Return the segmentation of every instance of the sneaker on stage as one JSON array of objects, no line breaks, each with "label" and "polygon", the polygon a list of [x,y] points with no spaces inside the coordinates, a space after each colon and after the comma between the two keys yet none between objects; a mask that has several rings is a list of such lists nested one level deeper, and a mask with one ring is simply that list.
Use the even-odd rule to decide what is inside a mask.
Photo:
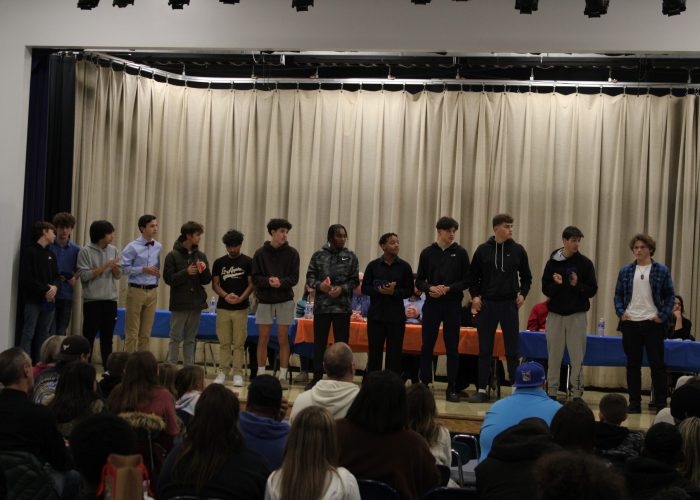
[{"label": "sneaker on stage", "polygon": [[241,375],[234,375],[233,378],[233,385],[236,387],[243,387],[244,383],[243,384],[243,379]]},{"label": "sneaker on stage", "polygon": [[484,392],[475,392],[467,401],[470,403],[485,403],[489,402],[489,398],[487,394]]},{"label": "sneaker on stage", "polygon": [[304,371],[302,371],[294,377],[293,381],[296,383],[302,383],[306,384],[309,380],[308,376],[308,372]]},{"label": "sneaker on stage", "polygon": [[225,375],[223,371],[219,370],[217,373],[217,375],[213,382],[213,383],[220,384],[224,384],[226,376]]}]

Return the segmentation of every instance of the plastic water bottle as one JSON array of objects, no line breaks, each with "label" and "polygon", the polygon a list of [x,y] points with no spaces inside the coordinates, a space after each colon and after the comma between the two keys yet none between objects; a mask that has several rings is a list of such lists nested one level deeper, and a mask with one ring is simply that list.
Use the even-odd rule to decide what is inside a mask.
[{"label": "plastic water bottle", "polygon": [[601,317],[598,321],[597,326],[597,335],[600,336],[604,336],[605,334],[605,319]]},{"label": "plastic water bottle", "polygon": [[209,306],[209,313],[214,314],[216,313],[216,305],[217,303],[216,296],[212,296]]},{"label": "plastic water bottle", "polygon": [[314,302],[310,301],[307,301],[304,311],[304,318],[307,319],[313,319],[313,314]]}]

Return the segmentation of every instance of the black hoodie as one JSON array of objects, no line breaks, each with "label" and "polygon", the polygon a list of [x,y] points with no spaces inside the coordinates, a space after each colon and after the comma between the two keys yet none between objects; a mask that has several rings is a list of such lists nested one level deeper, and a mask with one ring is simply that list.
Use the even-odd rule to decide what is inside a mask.
[{"label": "black hoodie", "polygon": [[[275,304],[293,300],[294,296],[293,287],[298,283],[299,277],[300,258],[298,252],[286,242],[278,248],[273,247],[270,242],[266,241],[263,246],[255,252],[252,262],[252,280],[256,290],[256,295],[259,303]],[[268,279],[273,276],[278,277],[280,281],[280,288],[274,288],[270,286]]]},{"label": "black hoodie", "polygon": [[[590,259],[577,252],[568,258],[564,258],[561,247],[553,252],[545,266],[542,277],[542,292],[549,297],[548,310],[557,314],[565,316],[576,313],[589,311],[590,306],[589,299],[597,293],[597,284],[594,266]],[[571,286],[569,278],[572,273],[577,273],[577,286]],[[563,279],[562,284],[557,284],[552,277],[555,273],[560,274]]]},{"label": "black hoodie", "polygon": [[470,267],[470,286],[469,290],[472,297],[481,297],[488,300],[515,300],[519,294],[525,297],[529,292],[532,281],[532,275],[529,267],[528,256],[523,246],[510,239],[501,244],[497,243],[493,236],[476,249]]},{"label": "black hoodie", "polygon": [[[166,283],[171,287],[169,307],[171,311],[186,310],[202,310],[207,308],[207,294],[203,286],[211,282],[212,278],[206,255],[195,246],[189,252],[182,244],[183,239],[177,238],[172,251],[165,257],[163,276]],[[187,269],[189,265],[199,261],[203,261],[206,266],[203,272],[193,275],[188,274]]]}]

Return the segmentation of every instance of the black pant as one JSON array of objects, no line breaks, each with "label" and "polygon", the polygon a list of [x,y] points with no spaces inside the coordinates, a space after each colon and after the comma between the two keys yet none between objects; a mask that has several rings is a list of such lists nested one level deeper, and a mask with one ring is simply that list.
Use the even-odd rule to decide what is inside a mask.
[{"label": "black pant", "polygon": [[106,367],[107,359],[112,351],[112,344],[113,334],[117,318],[117,302],[109,300],[83,302],[83,335],[89,342],[92,350],[97,333],[99,332],[100,338],[100,352],[102,360],[102,365]]},{"label": "black pant", "polygon": [[641,403],[641,370],[643,358],[643,352],[645,348],[651,373],[655,401],[658,406],[666,406],[666,375],[664,361],[664,325],[647,320],[648,321],[624,321],[620,323],[624,351],[627,357],[627,364],[626,369],[628,390],[630,403]]},{"label": "black pant", "polygon": [[347,343],[349,339],[350,319],[350,313],[323,313],[321,314],[315,314],[313,322],[314,336],[314,380],[318,380],[322,378],[323,374],[323,359],[328,340],[329,332],[332,323],[334,338],[334,342],[343,342]]},{"label": "black pant", "polygon": [[402,372],[402,357],[403,343],[405,328],[405,322],[396,323],[373,320],[368,320],[367,324],[368,344],[368,357],[366,373],[382,370],[382,359],[384,352],[384,346],[386,341],[386,369],[394,372],[400,376]]},{"label": "black pant", "polygon": [[454,389],[457,377],[459,362],[458,350],[461,314],[461,306],[460,302],[443,298],[435,300],[427,300],[424,305],[422,311],[423,320],[422,325],[421,372],[420,379],[425,384],[432,382],[433,368],[432,362],[434,346],[438,336],[440,323],[443,323],[443,336],[447,357],[447,370],[448,388]]},{"label": "black pant", "polygon": [[498,325],[500,323],[504,340],[509,376],[512,382],[515,377],[515,372],[518,365],[519,351],[519,341],[518,308],[515,300],[497,301],[482,299],[482,306],[477,321],[477,330],[479,341],[479,365],[478,388],[483,390],[487,387],[490,375],[495,336]]}]

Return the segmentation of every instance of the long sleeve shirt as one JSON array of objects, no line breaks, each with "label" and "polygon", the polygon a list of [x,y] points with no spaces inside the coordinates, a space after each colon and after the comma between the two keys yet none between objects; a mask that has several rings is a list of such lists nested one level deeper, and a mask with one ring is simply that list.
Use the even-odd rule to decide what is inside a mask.
[{"label": "long sleeve shirt", "polygon": [[132,284],[143,285],[158,285],[158,277],[143,272],[143,268],[154,266],[160,268],[160,257],[162,246],[159,242],[152,240],[152,245],[141,236],[128,244],[122,251],[120,266],[123,272],[128,278],[128,282]]}]

